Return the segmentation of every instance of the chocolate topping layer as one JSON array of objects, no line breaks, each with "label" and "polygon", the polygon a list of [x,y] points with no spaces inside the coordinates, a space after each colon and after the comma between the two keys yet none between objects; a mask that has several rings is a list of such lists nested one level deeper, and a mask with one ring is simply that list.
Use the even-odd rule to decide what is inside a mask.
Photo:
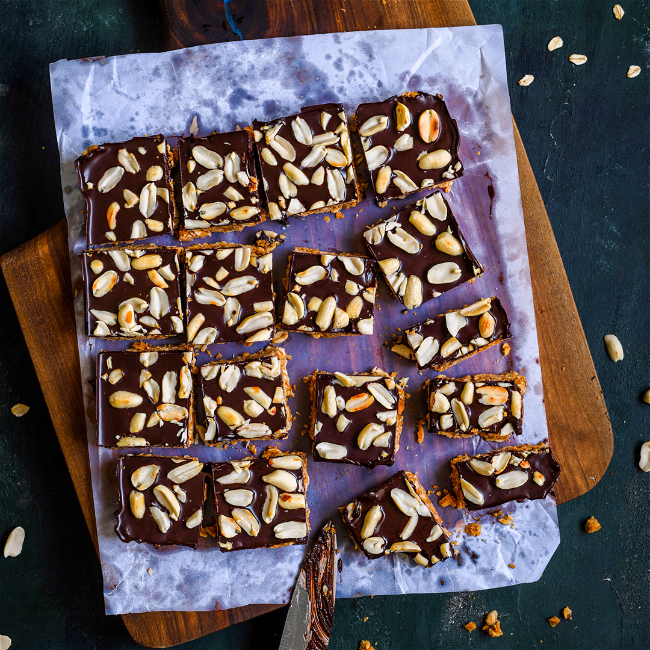
[{"label": "chocolate topping layer", "polygon": [[[429,566],[452,555],[449,539],[440,519],[414,474],[400,471],[379,486],[356,499],[341,510],[342,517],[354,541],[361,551],[370,559],[376,559],[385,555],[393,545],[406,541],[415,543],[421,550],[406,553],[413,558],[419,555],[425,558]],[[405,492],[410,498],[416,492],[420,498],[420,505],[417,511],[417,523],[405,541],[402,535],[411,518],[400,509],[391,495],[395,489]],[[373,530],[365,539],[378,539],[379,546],[372,553],[364,545],[362,533],[368,512],[376,505],[380,510],[380,516]],[[426,540],[432,537],[436,537],[431,542]]]},{"label": "chocolate topping layer", "polygon": [[[81,254],[85,297],[87,332],[88,336],[132,338],[154,338],[158,336],[172,336],[183,331],[182,312],[180,300],[180,259],[183,249],[167,247],[130,248],[95,251],[87,251]],[[134,314],[126,305],[128,300],[134,306]],[[120,323],[120,308],[125,309]]]},{"label": "chocolate topping layer", "polygon": [[[249,129],[239,131],[211,135],[203,138],[181,137],[178,141],[178,147],[181,187],[188,189],[183,193],[184,227],[189,230],[198,229],[221,231],[258,224],[262,220],[254,161],[252,136]],[[192,187],[197,196],[194,206],[191,200]],[[197,155],[192,154],[197,147]]]},{"label": "chocolate topping layer", "polygon": [[[368,248],[377,261],[392,292],[407,308],[412,309],[480,275],[484,270],[470,249],[449,206],[440,192],[436,192],[411,205],[392,217],[369,229],[364,235]],[[409,302],[407,294],[407,282],[413,275],[420,280],[421,286],[415,302]]]},{"label": "chocolate topping layer", "polygon": [[[356,119],[366,156],[377,201],[381,202],[406,195],[426,187],[441,184],[462,176],[464,168],[458,157],[460,138],[456,122],[450,116],[442,96],[419,92],[411,92],[379,102],[361,104],[356,110]],[[439,162],[432,161],[437,168],[423,169],[418,162],[422,155],[443,151]],[[377,189],[378,175],[382,167],[389,167],[390,182],[383,193]],[[400,130],[396,110],[400,104],[407,109],[410,120],[406,126]],[[405,186],[401,187],[395,184],[396,170],[406,175],[415,187],[411,189]],[[366,129],[372,131],[372,118],[385,118],[385,128],[365,137]],[[423,115],[426,111],[436,112],[427,125]],[[375,167],[372,163],[373,158],[382,162]],[[421,116],[423,121],[422,130],[419,125]],[[375,155],[380,152],[384,154],[380,158]],[[376,146],[384,149],[372,151]]]},{"label": "chocolate topping layer", "polygon": [[[550,493],[560,474],[560,466],[544,442],[534,446],[526,445],[507,447],[485,454],[472,457],[460,456],[451,461],[452,480],[459,508],[465,507],[471,510],[480,510],[501,505],[513,500],[542,499]],[[507,457],[511,459],[501,472],[494,471],[491,475],[484,475],[472,468],[471,463],[476,460],[500,467],[499,461]],[[468,498],[467,487],[463,488],[461,480],[466,481],[480,493],[480,498],[474,497],[474,502]],[[484,470],[479,464],[478,469]]]},{"label": "chocolate topping layer", "polygon": [[[88,245],[122,242],[173,233],[172,185],[170,179],[170,161],[165,140],[160,134],[152,137],[141,137],[122,143],[109,143],[91,147],[78,158],[75,163],[81,192],[86,202],[86,229]],[[156,195],[149,203],[142,191],[151,183],[155,183]],[[110,206],[115,203],[118,207],[114,221],[108,214]],[[120,154],[121,149],[129,155]],[[114,239],[106,234],[113,233]],[[129,199],[128,192],[134,193]],[[139,223],[134,232],[135,222]]]},{"label": "chocolate topping layer", "polygon": [[[306,544],[308,535],[308,511],[306,507],[291,509],[284,508],[279,503],[286,501],[289,493],[278,487],[264,481],[263,478],[277,471],[289,473],[295,482],[296,488],[289,494],[306,495],[307,475],[305,454],[295,453],[284,456],[274,456],[270,458],[255,458],[239,461],[216,463],[212,465],[212,471],[218,529],[218,542],[223,552],[251,548],[273,547],[289,544]],[[233,511],[246,509],[255,519],[259,527],[258,535],[250,535],[239,525],[240,530],[231,527],[235,521]],[[279,469],[272,466],[276,458],[297,457],[301,463],[300,469]],[[264,518],[268,487],[270,492],[276,490],[278,501],[269,524]],[[280,530],[287,529],[288,522],[296,522],[298,528],[302,528],[305,534],[300,537],[278,537],[278,525],[282,525]],[[248,505],[233,505],[226,500],[228,491],[247,490],[247,494],[238,494],[248,498],[238,503],[245,503],[250,499]],[[229,519],[225,524],[230,526],[234,536],[226,536],[222,517]],[[231,475],[226,483],[218,480]]]},{"label": "chocolate topping layer", "polygon": [[[188,519],[198,511],[202,511],[205,497],[205,475],[200,471],[190,479],[178,484],[168,478],[169,472],[196,459],[192,457],[166,457],[151,455],[126,455],[119,458],[117,469],[119,508],[115,514],[117,521],[115,530],[119,538],[125,542],[134,541],[153,544],[158,546],[169,545],[180,545],[197,548],[201,526],[200,522],[190,529],[186,525]],[[169,514],[165,506],[157,499],[153,489],[160,485],[167,487],[176,495],[180,508],[180,514],[177,521],[170,519],[170,526],[166,533],[162,533],[150,511],[150,507],[156,507]],[[154,464],[159,470],[155,480],[150,487],[138,490],[144,495],[144,513],[141,519],[135,518],[130,505],[130,495],[135,489],[132,480],[133,472],[139,468]],[[179,489],[184,493],[179,495]]]}]

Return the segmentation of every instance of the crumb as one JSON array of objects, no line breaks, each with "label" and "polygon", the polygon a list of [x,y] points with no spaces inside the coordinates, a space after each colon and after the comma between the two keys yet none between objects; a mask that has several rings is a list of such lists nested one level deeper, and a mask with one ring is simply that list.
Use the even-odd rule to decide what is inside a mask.
[{"label": "crumb", "polygon": [[442,492],[438,490],[436,493],[437,496],[440,497],[442,496]]},{"label": "crumb", "polygon": [[468,632],[472,632],[477,627],[475,623],[472,621],[471,621],[464,625],[464,627]]},{"label": "crumb", "polygon": [[255,445],[254,445],[250,443],[247,446],[248,450],[254,455],[257,455],[257,451]]},{"label": "crumb", "polygon": [[549,617],[548,621],[551,627],[554,627],[560,623],[560,619],[556,616],[554,616],[550,618]]},{"label": "crumb", "polygon": [[567,606],[563,608],[562,613],[563,616],[565,620],[572,620],[572,610]]},{"label": "crumb", "polygon": [[480,536],[481,532],[481,525],[477,523],[469,523],[465,528],[465,533],[471,536],[477,537]]},{"label": "crumb", "polygon": [[596,532],[601,529],[600,523],[592,516],[586,521],[585,526],[585,532],[592,533]]},{"label": "crumb", "polygon": [[507,356],[509,355],[511,350],[511,346],[507,343],[503,343],[501,347],[501,351],[503,356]]},{"label": "crumb", "polygon": [[152,575],[152,568],[148,568],[147,571],[148,574],[151,575]]},{"label": "crumb", "polygon": [[367,615],[365,618],[364,616],[363,620],[362,618],[363,622],[366,622],[368,619]]},{"label": "crumb", "polygon": [[439,504],[441,507],[445,507],[449,506],[456,507],[457,505],[456,500],[453,496],[453,495],[448,493],[439,500]]},{"label": "crumb", "polygon": [[375,648],[371,645],[369,641],[365,640],[361,640],[359,647],[359,650],[375,650]]},{"label": "crumb", "polygon": [[482,630],[487,631],[490,637],[499,637],[503,635],[503,632],[500,627],[500,622],[498,619],[498,613],[495,609],[486,616],[485,624],[483,625]]},{"label": "crumb", "polygon": [[330,218],[329,216],[325,216],[324,219],[326,222],[330,222]]},{"label": "crumb", "polygon": [[341,219],[345,218],[345,216],[340,210],[335,213],[335,218],[337,219]]},{"label": "crumb", "polygon": [[496,520],[503,525],[510,525],[514,522],[512,515],[505,515],[507,516],[500,517]]},{"label": "crumb", "polygon": [[204,529],[211,537],[216,538],[218,533],[217,528],[217,524],[214,524],[214,525],[206,527],[201,529],[202,533]]},{"label": "crumb", "polygon": [[418,420],[417,422],[416,433],[417,441],[420,445],[423,442],[424,438],[423,420]]},{"label": "crumb", "polygon": [[509,562],[508,567],[513,569],[517,567],[516,566],[514,563],[510,563]]}]

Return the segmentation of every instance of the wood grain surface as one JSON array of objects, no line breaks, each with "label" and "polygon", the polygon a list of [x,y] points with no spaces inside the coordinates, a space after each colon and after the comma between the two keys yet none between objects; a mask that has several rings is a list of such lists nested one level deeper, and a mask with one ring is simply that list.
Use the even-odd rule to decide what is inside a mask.
[{"label": "wood grain surface", "polygon": [[[603,397],[559,252],[530,164],[515,125],[515,135],[538,330],[546,406],[551,444],[564,470],[555,490],[560,504],[577,497],[593,487],[603,475],[613,454],[613,435]],[[66,223],[62,221],[48,231],[2,257],[0,263],[91,535],[97,545],[92,499],[70,281]],[[386,0],[350,0],[334,3],[321,0],[281,1],[232,0],[228,12],[221,1],[159,0],[168,25],[167,49],[238,39],[237,29],[247,39],[342,31],[470,25],[475,24],[470,7],[465,0]],[[148,647],[170,647],[278,608],[274,605],[255,605],[225,611],[205,612],[160,612],[122,616],[128,630],[137,642]],[[232,15],[247,17],[238,23]]]}]

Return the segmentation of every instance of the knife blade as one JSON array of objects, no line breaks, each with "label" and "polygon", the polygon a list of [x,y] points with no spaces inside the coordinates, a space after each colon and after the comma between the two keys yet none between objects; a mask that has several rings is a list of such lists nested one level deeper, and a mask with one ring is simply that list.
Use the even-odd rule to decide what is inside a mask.
[{"label": "knife blade", "polygon": [[336,584],[336,531],[333,524],[330,520],[321,530],[304,560],[295,585],[280,644],[279,650],[327,650],[333,621]]}]

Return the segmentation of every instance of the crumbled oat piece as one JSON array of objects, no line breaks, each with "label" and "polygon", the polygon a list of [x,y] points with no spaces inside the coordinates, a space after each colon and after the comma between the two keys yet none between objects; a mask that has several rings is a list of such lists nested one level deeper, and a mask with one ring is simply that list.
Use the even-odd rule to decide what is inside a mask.
[{"label": "crumbled oat piece", "polygon": [[364,621],[362,622],[367,622],[368,618],[367,616],[362,619]]},{"label": "crumbled oat piece", "polygon": [[563,46],[563,40],[558,35],[550,40],[546,48],[550,51],[560,48]]},{"label": "crumbled oat piece", "polygon": [[510,525],[514,522],[512,515],[505,515],[507,516],[500,517],[496,520],[503,525]]},{"label": "crumbled oat piece", "polygon": [[424,431],[423,424],[424,424],[423,420],[417,420],[416,435],[417,441],[420,445],[423,442],[424,438]]},{"label": "crumbled oat piece", "polygon": [[565,620],[572,620],[572,610],[567,606],[563,608],[562,613],[563,616]]},{"label": "crumbled oat piece", "polygon": [[614,15],[617,20],[621,20],[623,17],[625,12],[624,11],[620,4],[616,4],[615,6],[614,4],[613,11]]},{"label": "crumbled oat piece", "polygon": [[639,75],[641,71],[641,70],[640,66],[636,65],[630,65],[626,74],[627,78],[633,78]]},{"label": "crumbled oat piece", "polygon": [[12,414],[17,417],[21,417],[25,415],[31,408],[25,404],[17,403],[11,409]]},{"label": "crumbled oat piece", "polygon": [[476,629],[477,626],[476,625],[473,621],[471,621],[464,625],[464,628],[469,632],[471,632]]},{"label": "crumbled oat piece", "polygon": [[477,523],[469,523],[465,528],[465,533],[469,535],[477,537],[480,536],[481,532],[481,525]]},{"label": "crumbled oat piece", "polygon": [[359,646],[359,650],[375,650],[375,649],[371,644],[370,642],[366,640],[362,640]]},{"label": "crumbled oat piece", "polygon": [[516,568],[516,565],[512,563],[510,563],[509,562],[508,567],[512,569]]},{"label": "crumbled oat piece", "polygon": [[498,619],[498,613],[495,609],[486,616],[485,624],[483,625],[482,630],[486,631],[490,637],[499,637],[503,635],[503,632],[500,627],[500,622]]},{"label": "crumbled oat piece", "polygon": [[555,616],[554,616],[550,618],[549,617],[548,621],[551,627],[554,627],[560,623],[560,621],[559,617]]},{"label": "crumbled oat piece", "polygon": [[517,81],[518,85],[523,86],[529,86],[534,80],[534,76],[528,74]]},{"label": "crumbled oat piece", "polygon": [[457,505],[456,500],[452,494],[448,493],[447,493],[439,500],[439,504],[441,507],[445,507],[449,506],[454,507]]},{"label": "crumbled oat piece", "polygon": [[147,570],[147,573],[150,575],[152,575],[152,569],[150,566]]},{"label": "crumbled oat piece", "polygon": [[503,356],[507,356],[509,355],[511,350],[511,346],[507,343],[503,343],[501,347],[501,351]]},{"label": "crumbled oat piece", "polygon": [[596,532],[601,529],[601,525],[596,519],[596,518],[592,516],[586,521],[585,526],[585,532],[592,533]]}]

